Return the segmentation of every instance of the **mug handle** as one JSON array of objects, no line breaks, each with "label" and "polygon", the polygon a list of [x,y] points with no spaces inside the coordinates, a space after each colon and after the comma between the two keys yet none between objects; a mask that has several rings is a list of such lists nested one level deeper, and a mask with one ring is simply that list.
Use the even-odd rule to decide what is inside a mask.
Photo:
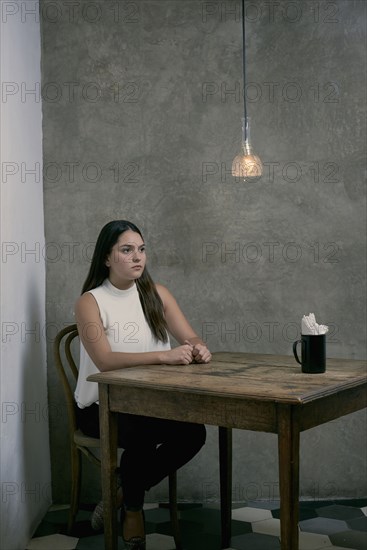
[{"label": "mug handle", "polygon": [[301,361],[299,359],[297,352],[297,344],[300,343],[301,343],[302,346],[302,340],[298,340],[293,343],[293,350],[294,356],[297,362],[302,365]]}]

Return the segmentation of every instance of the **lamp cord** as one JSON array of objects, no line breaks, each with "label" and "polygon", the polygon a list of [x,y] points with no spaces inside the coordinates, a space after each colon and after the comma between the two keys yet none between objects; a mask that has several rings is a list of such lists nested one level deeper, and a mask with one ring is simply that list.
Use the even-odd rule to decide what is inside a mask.
[{"label": "lamp cord", "polygon": [[247,137],[246,124],[247,115],[246,94],[246,66],[245,43],[246,39],[245,28],[245,0],[242,0],[242,34],[243,48],[242,53],[243,51],[243,95],[244,117],[244,125],[245,123],[244,133],[245,141]]}]

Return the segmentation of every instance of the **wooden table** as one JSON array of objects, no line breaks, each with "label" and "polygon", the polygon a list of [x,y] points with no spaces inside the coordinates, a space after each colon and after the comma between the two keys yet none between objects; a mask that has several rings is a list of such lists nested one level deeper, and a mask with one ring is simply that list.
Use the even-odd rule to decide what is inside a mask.
[{"label": "wooden table", "polygon": [[[137,367],[92,375],[88,380],[98,382],[101,426],[102,485],[105,515],[105,550],[117,550],[117,534],[116,515],[113,507],[114,475],[117,459],[117,442],[116,413],[121,412],[214,425],[226,428],[235,428],[274,433],[278,434],[278,446],[281,523],[281,550],[298,550],[299,453],[300,432],[361,409],[367,405],[367,385],[366,362],[362,361],[338,359],[327,359],[327,373],[311,375],[303,373],[293,357],[243,353],[218,352],[213,354],[213,360],[207,365],[171,366],[164,365]],[[229,546],[230,530],[227,522],[228,530],[222,537],[222,547]],[[230,520],[227,509],[223,513]]]}]

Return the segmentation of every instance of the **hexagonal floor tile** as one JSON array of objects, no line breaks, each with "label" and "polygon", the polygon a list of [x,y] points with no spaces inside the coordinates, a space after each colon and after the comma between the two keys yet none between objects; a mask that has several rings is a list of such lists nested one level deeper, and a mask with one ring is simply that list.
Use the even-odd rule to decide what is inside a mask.
[{"label": "hexagonal floor tile", "polygon": [[252,528],[253,532],[255,532],[275,536],[280,537],[280,520],[272,518],[267,520],[252,522]]},{"label": "hexagonal floor tile", "polygon": [[343,547],[353,548],[355,550],[366,550],[367,546],[367,533],[359,531],[344,531],[346,532],[335,533],[337,534],[330,535],[330,539],[333,544]]},{"label": "hexagonal floor tile", "polygon": [[151,550],[175,550],[175,545],[173,537],[156,533],[154,533],[146,536],[147,543],[147,547]]},{"label": "hexagonal floor tile", "polygon": [[254,522],[268,519],[272,519],[272,513],[268,510],[257,508],[243,507],[245,508],[239,508],[232,511],[232,518],[241,521],[250,522]]},{"label": "hexagonal floor tile", "polygon": [[347,524],[350,529],[360,531],[367,531],[367,517],[363,516],[363,517],[356,518],[351,520],[347,520]]},{"label": "hexagonal floor tile", "polygon": [[319,508],[315,509],[319,517],[325,517],[334,519],[345,520],[353,519],[358,517],[362,517],[364,515],[360,509],[342,505],[335,504],[333,505]]},{"label": "hexagonal floor tile", "polygon": [[185,532],[191,531],[195,533],[206,533],[216,535],[218,539],[220,539],[221,527],[221,515],[219,509],[197,508],[180,513],[180,526],[182,523],[182,532],[187,531]]},{"label": "hexagonal floor tile", "polygon": [[182,531],[182,541],[184,549],[195,550],[221,550],[220,536],[209,533],[198,533],[194,531],[189,532],[185,531],[186,532]]},{"label": "hexagonal floor tile", "polygon": [[[104,535],[100,533],[100,535],[84,537],[80,539],[78,544],[75,550],[100,550],[105,547],[104,539]],[[123,549],[123,544],[122,539],[119,535],[118,540],[118,550]],[[54,547],[49,547],[52,548]]]},{"label": "hexagonal floor tile", "polygon": [[[304,506],[302,503],[299,508],[299,521],[307,520],[310,519],[318,517],[318,515],[315,510],[315,507],[308,506]],[[279,507],[271,510],[272,516],[275,518],[279,519],[280,517],[280,509]]]},{"label": "hexagonal floor tile", "polygon": [[33,538],[29,543],[26,548],[26,550],[48,550],[53,547],[56,550],[74,550],[77,546],[78,542],[78,538],[71,537],[59,534],[53,534],[53,535],[36,538]]},{"label": "hexagonal floor tile", "polygon": [[318,550],[330,547],[331,546],[331,542],[329,537],[325,535],[312,533],[300,532],[299,535],[299,546],[300,550]]},{"label": "hexagonal floor tile", "polygon": [[348,525],[345,521],[328,518],[322,517],[324,518],[319,517],[299,522],[299,526],[302,531],[320,534],[328,535],[333,534],[338,532],[342,532],[348,529]]},{"label": "hexagonal floor tile", "polygon": [[244,535],[240,535],[236,537],[232,537],[231,542],[231,546],[236,550],[280,550],[280,542],[278,537],[263,534],[255,533],[249,533]]}]

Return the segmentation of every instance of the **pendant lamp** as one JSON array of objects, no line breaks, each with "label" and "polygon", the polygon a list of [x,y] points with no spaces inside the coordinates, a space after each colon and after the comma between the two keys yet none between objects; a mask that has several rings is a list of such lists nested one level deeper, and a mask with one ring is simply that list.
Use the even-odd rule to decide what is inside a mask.
[{"label": "pendant lamp", "polygon": [[254,153],[250,138],[250,126],[251,120],[247,113],[246,96],[246,72],[245,39],[245,0],[242,0],[242,28],[243,50],[243,105],[244,109],[242,121],[242,144],[241,151],[234,159],[232,163],[232,176],[243,178],[244,182],[253,181],[261,176],[263,172],[263,166],[259,157]]}]

